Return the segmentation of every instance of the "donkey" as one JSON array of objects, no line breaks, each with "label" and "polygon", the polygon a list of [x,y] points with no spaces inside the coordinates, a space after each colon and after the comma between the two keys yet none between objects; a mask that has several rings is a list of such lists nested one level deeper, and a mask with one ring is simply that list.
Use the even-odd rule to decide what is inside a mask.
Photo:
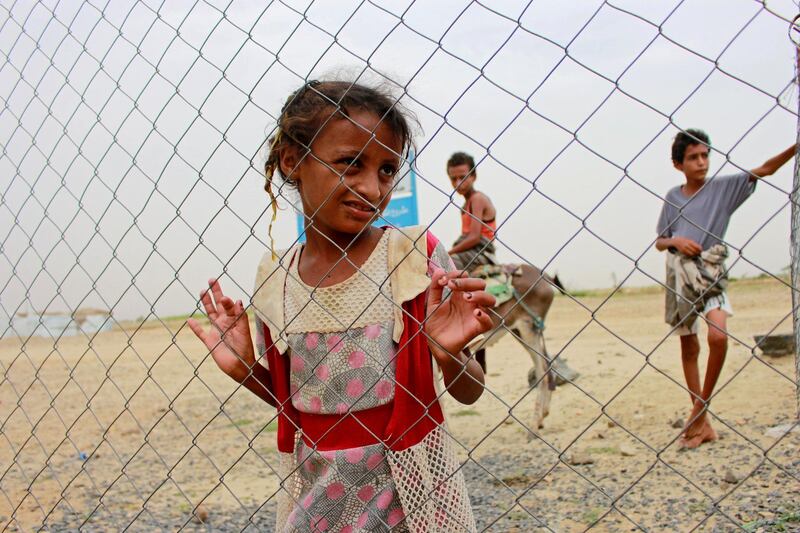
[{"label": "donkey", "polygon": [[[518,266],[509,266],[515,273],[512,277],[512,284],[514,288],[514,298],[499,305],[490,312],[495,327],[484,334],[484,339],[479,345],[473,346],[478,361],[485,370],[485,348],[490,347],[510,331],[529,354],[534,366],[528,374],[528,380],[530,388],[537,387],[537,392],[535,396],[533,421],[530,427],[532,432],[543,427],[543,420],[549,413],[551,395],[556,386],[556,376],[553,371],[554,364],[548,356],[543,335],[544,322],[555,295],[553,287],[563,290],[557,277],[551,278],[534,266],[525,264]],[[578,375],[563,365],[559,370],[560,378],[570,380]]]}]

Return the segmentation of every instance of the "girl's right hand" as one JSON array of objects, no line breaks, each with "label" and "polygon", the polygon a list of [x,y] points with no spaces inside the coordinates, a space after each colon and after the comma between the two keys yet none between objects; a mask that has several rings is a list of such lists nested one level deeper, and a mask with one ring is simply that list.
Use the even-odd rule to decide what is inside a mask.
[{"label": "girl's right hand", "polygon": [[253,368],[256,363],[248,318],[241,301],[234,302],[231,298],[224,295],[217,279],[209,279],[209,289],[201,292],[201,300],[210,323],[210,327],[207,332],[196,319],[188,319],[187,323],[196,336],[205,344],[219,368],[233,379],[240,383],[244,381],[251,373]]}]

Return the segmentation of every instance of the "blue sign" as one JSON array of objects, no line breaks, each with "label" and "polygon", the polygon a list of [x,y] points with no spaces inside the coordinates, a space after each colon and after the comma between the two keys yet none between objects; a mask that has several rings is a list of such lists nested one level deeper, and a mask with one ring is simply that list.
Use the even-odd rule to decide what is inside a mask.
[{"label": "blue sign", "polygon": [[[401,176],[393,191],[392,198],[381,216],[376,221],[373,225],[382,226],[387,225],[401,227],[417,225],[419,221],[417,202],[416,175],[414,168],[413,152],[409,157],[410,164],[407,172],[401,172]],[[301,214],[296,219],[300,243],[305,241],[304,228],[304,218]]]}]

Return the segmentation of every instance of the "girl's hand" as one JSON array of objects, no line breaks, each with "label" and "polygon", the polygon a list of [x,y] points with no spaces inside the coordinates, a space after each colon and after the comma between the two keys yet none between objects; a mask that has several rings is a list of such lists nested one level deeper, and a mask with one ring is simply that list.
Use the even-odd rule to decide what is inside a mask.
[{"label": "girl's hand", "polygon": [[201,301],[210,322],[210,327],[208,331],[204,330],[198,321],[193,319],[186,320],[189,327],[208,349],[219,368],[237,382],[242,383],[251,373],[253,368],[256,363],[248,319],[241,301],[234,302],[231,298],[224,295],[217,279],[209,279],[209,289],[201,292]]},{"label": "girl's hand", "polygon": [[[465,277],[465,273],[461,271],[446,272],[438,268],[434,271],[428,294],[427,309],[427,316],[424,329],[430,340],[432,351],[441,367],[453,361],[452,356],[457,354],[476,336],[492,328],[493,323],[486,309],[495,305],[495,297],[484,291],[486,284],[484,280]],[[452,292],[443,302],[443,287],[448,287]]]}]

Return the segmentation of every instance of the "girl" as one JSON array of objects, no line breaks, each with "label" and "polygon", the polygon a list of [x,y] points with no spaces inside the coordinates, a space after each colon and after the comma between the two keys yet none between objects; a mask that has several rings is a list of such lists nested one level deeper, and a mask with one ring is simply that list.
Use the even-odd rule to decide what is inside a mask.
[{"label": "girl", "polygon": [[452,269],[445,248],[422,228],[380,228],[372,225],[388,203],[402,159],[412,144],[409,124],[392,99],[373,89],[345,82],[314,81],[294,92],[283,106],[266,164],[266,188],[275,207],[271,176],[276,168],[285,186],[296,188],[305,216],[306,243],[277,254],[267,252],[260,263],[252,302],[256,317],[256,346],[254,350],[243,303],[225,296],[216,279],[200,297],[212,326],[205,331],[195,319],[188,322],[191,329],[206,345],[220,369],[278,410],[278,445],[285,467],[277,524],[278,531],[370,531],[391,529],[417,531],[473,531],[475,526],[462,475],[452,449],[433,382],[432,356],[442,372],[446,388],[457,401],[473,404],[483,392],[484,375],[465,347],[477,336],[493,326],[486,309],[495,303],[482,280],[464,277]]}]

